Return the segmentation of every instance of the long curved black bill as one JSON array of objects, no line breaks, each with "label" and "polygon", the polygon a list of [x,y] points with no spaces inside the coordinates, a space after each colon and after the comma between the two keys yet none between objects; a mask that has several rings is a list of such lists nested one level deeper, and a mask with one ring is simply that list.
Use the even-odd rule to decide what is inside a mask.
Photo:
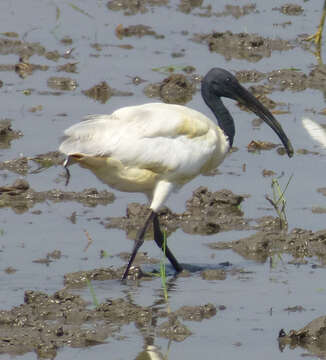
[{"label": "long curved black bill", "polygon": [[269,125],[274,131],[278,136],[282,142],[286,150],[289,157],[293,157],[294,151],[291,143],[278,121],[274,117],[268,109],[253,95],[247,90],[238,83],[234,89],[233,87],[233,92],[234,98],[253,112]]}]

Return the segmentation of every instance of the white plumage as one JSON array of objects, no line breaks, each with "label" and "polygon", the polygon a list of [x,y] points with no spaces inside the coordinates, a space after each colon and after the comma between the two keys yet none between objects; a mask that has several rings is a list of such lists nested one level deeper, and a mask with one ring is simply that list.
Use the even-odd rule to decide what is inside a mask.
[{"label": "white plumage", "polygon": [[[241,102],[267,123],[276,133],[283,143],[290,157],[294,154],[292,146],[280,125],[269,111],[254,96],[241,86],[235,77],[224,69],[214,68],[207,73],[202,82],[201,92],[204,100],[216,117],[217,123],[197,111],[184,106],[158,103],[152,103],[121,108],[110,115],[91,115],[81,122],[68,128],[65,132],[66,138],[60,146],[59,150],[68,156],[64,165],[66,168],[73,163],[77,163],[83,167],[90,169],[100,180],[112,187],[122,191],[145,193],[150,201],[150,213],[137,235],[134,247],[122,279],[127,278],[131,266],[138,250],[144,240],[145,233],[149,225],[153,222],[154,240],[163,251],[163,235],[160,229],[157,213],[171,192],[179,188],[199,174],[215,169],[224,159],[233,142],[235,131],[233,119],[221,100],[221,97],[227,97]],[[166,256],[178,273],[182,268],[168,247],[164,247]]]},{"label": "white plumage", "polygon": [[[152,202],[150,208],[157,212],[171,191],[189,181],[200,173],[206,172],[217,167],[223,160],[229,148],[229,142],[220,128],[211,120],[199,112],[184,106],[158,103],[150,103],[142,105],[126,107],[118,110],[109,115],[90,115],[85,120],[72,126],[65,131],[66,139],[60,146],[59,150],[69,156],[71,160],[78,162],[83,166],[91,169],[98,178],[105,183],[121,191],[145,193]],[[156,195],[153,199],[153,193],[156,188]],[[160,198],[159,202],[156,197]]]}]

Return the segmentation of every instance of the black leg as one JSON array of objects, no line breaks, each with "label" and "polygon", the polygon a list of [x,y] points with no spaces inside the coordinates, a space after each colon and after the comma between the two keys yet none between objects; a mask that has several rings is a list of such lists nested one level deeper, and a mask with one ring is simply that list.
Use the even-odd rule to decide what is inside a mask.
[{"label": "black leg", "polygon": [[63,166],[66,172],[66,180],[65,185],[66,187],[69,183],[70,177],[70,172],[68,168],[71,163],[71,158],[69,155],[64,162],[63,165]]},{"label": "black leg", "polygon": [[[156,243],[163,252],[164,250],[164,237],[162,232],[160,228],[159,222],[157,214],[153,212],[154,214],[153,221],[154,235],[154,239]],[[181,265],[179,263],[166,244],[165,249],[165,254],[174,268],[176,272],[181,272],[183,269]]]},{"label": "black leg", "polygon": [[155,214],[152,210],[145,222],[143,227],[139,230],[137,234],[132,252],[128,263],[122,278],[124,281],[127,277],[131,266],[139,249],[143,243],[144,241],[144,237],[147,229],[152,220],[155,215]]}]

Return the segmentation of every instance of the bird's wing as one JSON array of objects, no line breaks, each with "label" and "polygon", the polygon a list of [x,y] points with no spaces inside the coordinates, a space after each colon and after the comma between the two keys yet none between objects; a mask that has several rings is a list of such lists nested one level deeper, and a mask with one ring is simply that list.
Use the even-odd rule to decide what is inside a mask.
[{"label": "bird's wing", "polygon": [[69,128],[65,132],[66,138],[59,148],[60,151],[68,155],[79,154],[90,156],[105,156],[117,159],[127,166],[136,166],[144,168],[161,168],[173,170],[185,166],[192,166],[196,163],[200,167],[207,159],[215,149],[217,137],[217,127],[207,117],[196,111],[183,106],[157,103],[152,103],[139,106],[134,106],[122,108],[109,115],[90,115],[83,121]]},{"label": "bird's wing", "polygon": [[321,126],[317,123],[308,118],[304,118],[302,121],[302,123],[304,127],[312,138],[317,141],[323,146],[326,147],[326,130]]}]

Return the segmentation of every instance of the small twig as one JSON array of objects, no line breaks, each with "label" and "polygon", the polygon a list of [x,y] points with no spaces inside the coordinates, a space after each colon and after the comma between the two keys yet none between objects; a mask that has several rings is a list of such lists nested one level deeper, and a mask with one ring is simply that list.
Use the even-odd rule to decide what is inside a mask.
[{"label": "small twig", "polygon": [[274,201],[267,195],[265,195],[265,199],[269,201],[272,206],[273,206],[276,211],[278,211],[278,208]]},{"label": "small twig", "polygon": [[86,246],[85,247],[83,251],[86,252],[90,246],[93,242],[93,241],[90,235],[86,229],[83,230],[86,236],[88,241]]}]

